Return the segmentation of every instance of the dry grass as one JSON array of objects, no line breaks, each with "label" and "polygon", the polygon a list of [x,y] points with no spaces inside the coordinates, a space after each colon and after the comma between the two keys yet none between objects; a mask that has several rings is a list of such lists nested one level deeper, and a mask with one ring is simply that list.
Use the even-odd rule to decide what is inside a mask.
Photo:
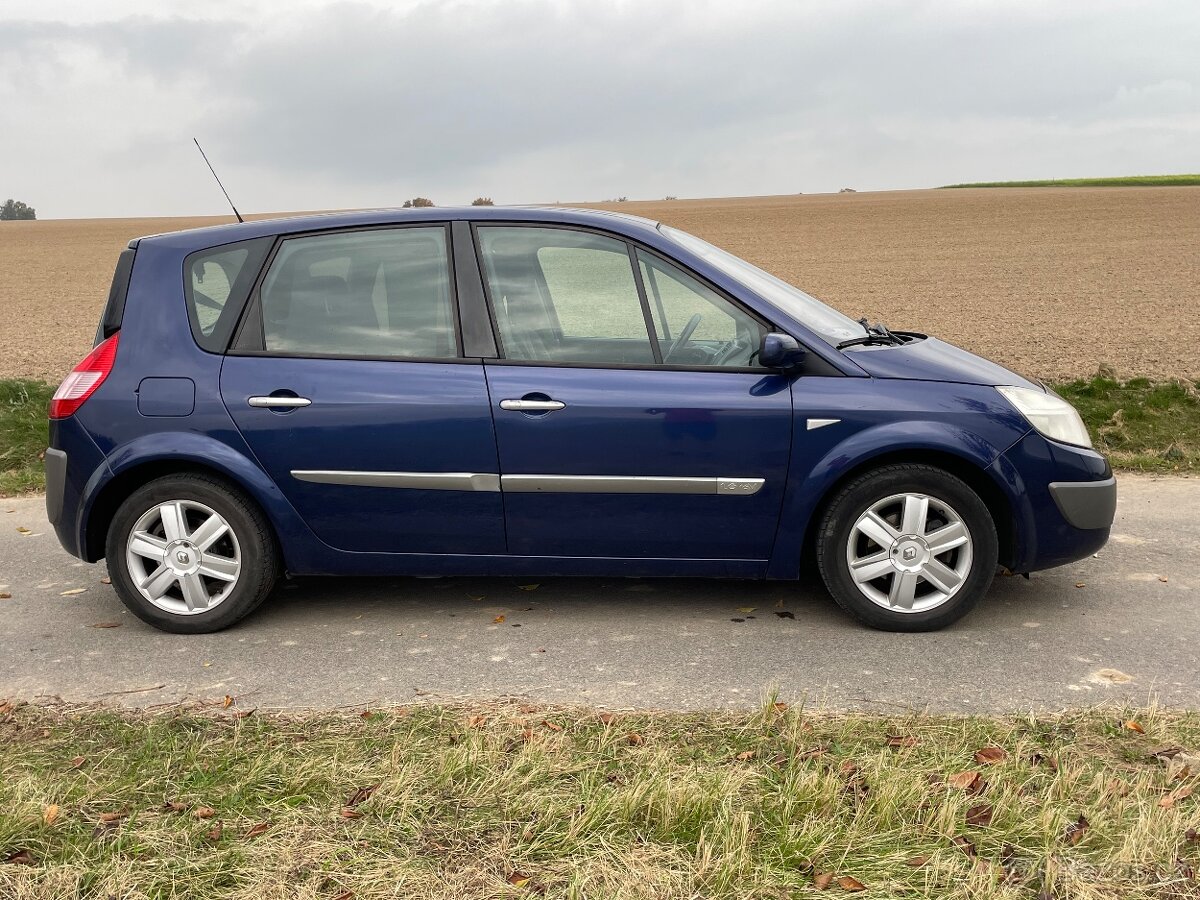
[{"label": "dry grass", "polygon": [[[303,717],[175,710],[158,714],[22,707],[0,721],[0,860],[25,850],[32,865],[0,864],[0,896],[17,898],[140,897],[268,898],[507,897],[745,898],[815,896],[826,874],[836,895],[860,881],[866,896],[964,898],[1178,898],[1198,896],[1200,798],[1181,797],[1197,780],[1200,716],[1151,709],[1092,711],[1051,718],[871,717],[811,715],[768,702],[752,715],[607,714],[506,705],[467,709],[426,706],[353,715]],[[999,762],[979,762],[976,752],[994,746],[1005,751]]]},{"label": "dry grass", "polygon": [[[942,190],[608,204],[610,208],[660,219],[723,245],[855,316],[879,317],[892,326],[931,332],[1030,374],[1057,380],[1093,375],[1101,363],[1113,364],[1121,376],[1200,378],[1200,318],[1193,313],[1200,296],[1200,194],[1188,187]],[[149,233],[214,224],[226,218],[0,222],[0,304],[6,351],[0,363],[0,377],[34,377],[57,381],[89,348],[118,252],[130,238]]]}]

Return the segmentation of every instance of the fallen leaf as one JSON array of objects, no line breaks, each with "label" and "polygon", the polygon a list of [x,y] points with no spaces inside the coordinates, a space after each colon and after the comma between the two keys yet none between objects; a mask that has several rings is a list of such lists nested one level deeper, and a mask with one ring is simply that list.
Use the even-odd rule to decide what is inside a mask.
[{"label": "fallen leaf", "polygon": [[351,808],[355,807],[369,799],[381,785],[377,784],[371,786],[359,788],[352,793],[346,801],[345,806]]},{"label": "fallen leaf", "polygon": [[493,624],[503,624],[506,620],[506,615],[502,614],[496,616],[493,620]]},{"label": "fallen leaf", "polygon": [[947,782],[951,787],[972,792],[976,792],[982,779],[981,774],[977,771],[963,771],[948,776]]},{"label": "fallen leaf", "polygon": [[71,596],[81,594],[86,592],[87,588],[76,588],[61,592],[59,596]]},{"label": "fallen leaf", "polygon": [[788,703],[782,701],[773,703],[773,708],[775,712],[781,714],[785,712],[790,708]]},{"label": "fallen leaf", "polygon": [[978,804],[967,809],[965,820],[968,825],[976,827],[986,827],[991,825],[994,814],[994,808],[987,804]]},{"label": "fallen leaf", "polygon": [[786,619],[795,619],[795,615],[793,612],[784,610],[786,611],[776,611],[776,615],[781,618]]},{"label": "fallen leaf", "polygon": [[481,728],[487,721],[487,717],[483,715],[472,715],[468,717],[466,725],[470,728]]},{"label": "fallen leaf", "polygon": [[1117,797],[1123,797],[1128,795],[1132,789],[1128,784],[1118,779],[1111,779],[1107,785],[1107,793],[1112,796]]},{"label": "fallen leaf", "polygon": [[826,890],[832,882],[834,877],[833,873],[821,873],[814,876],[813,882],[815,887],[820,890]]},{"label": "fallen leaf", "polygon": [[1163,583],[1167,583],[1168,581],[1168,576],[1163,575],[1165,576],[1159,576],[1158,580]]},{"label": "fallen leaf", "polygon": [[30,529],[26,528],[23,526],[17,526],[16,529],[17,532],[23,535],[27,535],[31,533]]},{"label": "fallen leaf", "polygon": [[756,611],[756,607],[738,607],[737,611],[744,614],[748,614]]},{"label": "fallen leaf", "polygon": [[8,592],[0,592],[0,599],[12,599],[12,594]]},{"label": "fallen leaf", "polygon": [[19,850],[14,852],[4,859],[6,863],[33,866],[37,864],[29,850]]},{"label": "fallen leaf", "polygon": [[866,886],[855,878],[851,876],[842,876],[837,879],[839,885],[844,891],[851,892],[857,892],[866,890]]},{"label": "fallen leaf", "polygon": [[1194,792],[1192,786],[1182,786],[1177,788],[1161,798],[1159,805],[1161,808],[1168,809],[1172,807],[1178,802],[1187,798]]},{"label": "fallen leaf", "polygon": [[1086,583],[1082,582],[1078,582],[1074,584],[1076,588],[1082,588],[1086,586]]},{"label": "fallen leaf", "polygon": [[923,867],[927,862],[929,858],[927,855],[917,855],[906,860],[905,864],[910,867],[917,868]]},{"label": "fallen leaf", "polygon": [[222,702],[222,707],[227,709],[233,705],[234,701],[233,697],[229,695],[225,695]]},{"label": "fallen leaf", "polygon": [[1068,844],[1075,845],[1079,843],[1090,826],[1090,824],[1084,815],[1080,814],[1077,820],[1069,825],[1065,831],[1064,838]]},{"label": "fallen leaf", "polygon": [[89,628],[104,629],[109,629],[121,627],[121,622],[99,622],[88,625]]},{"label": "fallen leaf", "polygon": [[223,832],[223,827],[222,823],[218,822],[206,832],[207,839],[214,842],[221,839]]},{"label": "fallen leaf", "polygon": [[43,815],[43,822],[47,825],[51,825],[59,818],[60,808],[57,804],[49,804],[44,808]]},{"label": "fallen leaf", "polygon": [[601,712],[598,717],[602,724],[606,725],[610,725],[615,721],[616,717],[614,714],[606,712]]},{"label": "fallen leaf", "polygon": [[478,596],[471,596],[467,599],[477,602],[486,599],[486,595],[482,595]]},{"label": "fallen leaf", "polygon": [[544,727],[554,732],[561,732],[564,730],[562,725],[545,720],[543,720],[540,724]]},{"label": "fallen leaf", "polygon": [[361,818],[362,814],[354,808],[342,808],[340,815],[342,819],[354,819]]},{"label": "fallen leaf", "polygon": [[86,757],[82,756],[76,756],[71,760],[69,765],[71,769],[78,769],[86,763]]},{"label": "fallen leaf", "polygon": [[756,751],[752,750],[748,750],[737,754],[736,759],[740,761],[749,761],[755,758]]},{"label": "fallen leaf", "polygon": [[100,583],[107,585],[111,585],[111,579],[109,576],[105,576],[100,579]]},{"label": "fallen leaf", "polygon": [[244,835],[244,839],[252,839],[265,833],[271,826],[269,822],[259,822],[247,830]]},{"label": "fallen leaf", "polygon": [[174,812],[176,813],[184,811],[186,807],[182,802],[174,801],[166,801],[161,808],[161,811],[166,812]]},{"label": "fallen leaf", "polygon": [[215,811],[213,808],[206,806],[198,807],[194,812],[194,816],[198,819],[204,820],[205,819],[209,819],[215,816]]},{"label": "fallen leaf", "polygon": [[638,746],[643,744],[644,740],[642,736],[636,732],[632,732],[627,735],[627,742],[632,745]]},{"label": "fallen leaf", "polygon": [[126,813],[122,811],[110,812],[100,814],[99,821],[103,824],[110,824],[119,822],[126,817]]},{"label": "fallen leaf", "polygon": [[518,586],[520,590],[525,591],[532,591],[536,590],[541,587],[539,583],[533,583],[535,584],[520,585]]},{"label": "fallen leaf", "polygon": [[888,735],[886,738],[886,746],[893,748],[913,747],[917,745],[918,740],[915,736],[905,735]]},{"label": "fallen leaf", "polygon": [[976,857],[976,848],[973,842],[964,836],[960,835],[953,838],[952,843],[964,852],[968,857]]},{"label": "fallen leaf", "polygon": [[991,765],[999,763],[1003,761],[1007,758],[1007,753],[1001,748],[994,746],[987,746],[975,752],[974,758],[977,763],[983,765]]},{"label": "fallen leaf", "polygon": [[1124,723],[1123,727],[1128,730],[1141,734],[1145,734],[1145,731],[1142,725],[1138,721],[1131,719]]},{"label": "fallen leaf", "polygon": [[515,887],[524,887],[531,881],[531,876],[525,874],[518,871],[512,871],[507,877],[508,883]]},{"label": "fallen leaf", "polygon": [[1184,837],[1186,842],[1191,843],[1195,843],[1200,842],[1200,832],[1195,828],[1189,828],[1185,833]]}]

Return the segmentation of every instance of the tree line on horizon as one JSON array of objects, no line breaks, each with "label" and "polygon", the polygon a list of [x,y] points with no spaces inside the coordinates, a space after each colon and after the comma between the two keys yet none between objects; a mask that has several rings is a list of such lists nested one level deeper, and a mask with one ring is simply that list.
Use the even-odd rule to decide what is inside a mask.
[{"label": "tree line on horizon", "polygon": [[23,202],[8,198],[0,209],[0,221],[29,220],[36,220],[36,210],[32,207]]}]

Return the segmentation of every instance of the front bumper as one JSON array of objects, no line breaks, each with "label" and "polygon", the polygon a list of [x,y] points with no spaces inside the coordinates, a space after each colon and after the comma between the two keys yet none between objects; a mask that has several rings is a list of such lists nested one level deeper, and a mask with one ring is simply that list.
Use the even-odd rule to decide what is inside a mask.
[{"label": "front bumper", "polygon": [[1066,564],[1092,555],[1107,542],[1116,508],[1116,483],[1107,460],[1096,451],[1071,446],[1048,440],[1036,432],[1030,432],[1000,456],[992,466],[992,475],[1004,484],[1009,500],[1011,519],[1010,541],[1003,564],[1015,572],[1029,572]]}]

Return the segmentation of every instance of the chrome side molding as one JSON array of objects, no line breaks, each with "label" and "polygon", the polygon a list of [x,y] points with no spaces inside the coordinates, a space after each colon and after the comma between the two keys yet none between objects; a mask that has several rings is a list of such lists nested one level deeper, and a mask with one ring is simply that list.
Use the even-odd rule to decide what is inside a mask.
[{"label": "chrome side molding", "polygon": [[657,476],[588,476],[566,475],[502,475],[501,479],[502,491],[513,493],[533,493],[680,494],[727,494],[750,495],[757,493],[765,483],[762,478],[679,477]]},{"label": "chrome side molding", "polygon": [[410,489],[500,492],[500,478],[497,474],[485,473],[374,472],[364,471],[311,470],[292,470],[291,475],[298,480],[316,483]]},{"label": "chrome side molding", "polygon": [[292,470],[291,475],[298,480],[313,483],[407,489],[531,493],[669,494],[682,494],[750,496],[759,492],[766,481],[761,478],[641,476],[513,475],[500,475],[489,473],[446,473],[319,470]]}]

